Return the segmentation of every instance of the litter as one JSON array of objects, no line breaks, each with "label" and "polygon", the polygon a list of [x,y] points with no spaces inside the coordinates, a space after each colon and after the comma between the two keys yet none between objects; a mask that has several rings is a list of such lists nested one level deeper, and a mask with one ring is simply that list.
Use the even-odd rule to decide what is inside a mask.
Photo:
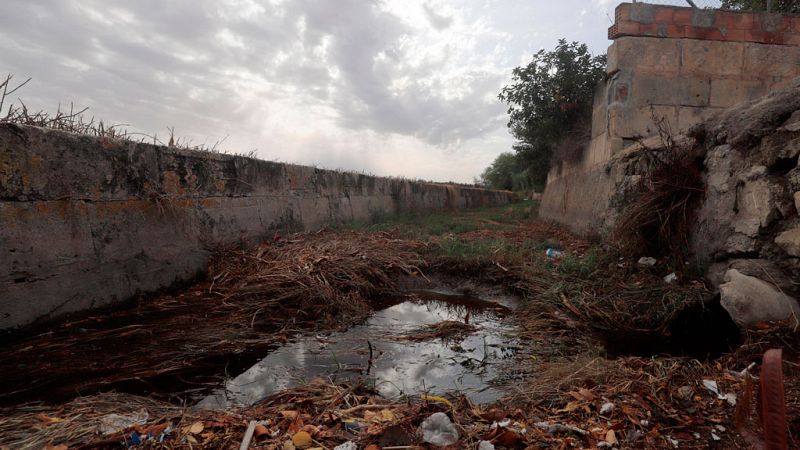
[{"label": "litter", "polygon": [[642,257],[638,260],[638,264],[642,266],[648,267],[652,267],[656,265],[657,261],[655,258],[649,257]]},{"label": "litter", "polygon": [[437,412],[425,419],[420,426],[417,433],[426,442],[434,445],[443,446],[447,446],[455,444],[459,438],[459,434],[456,428],[445,413]]},{"label": "litter", "polygon": [[480,441],[477,450],[495,450],[495,447],[491,442],[483,440],[485,441]]},{"label": "litter", "polygon": [[113,414],[108,414],[100,419],[99,430],[102,435],[109,435],[121,431],[136,425],[142,425],[146,423],[149,417],[147,410],[141,409],[133,413],[125,415],[123,415],[112,413]]}]

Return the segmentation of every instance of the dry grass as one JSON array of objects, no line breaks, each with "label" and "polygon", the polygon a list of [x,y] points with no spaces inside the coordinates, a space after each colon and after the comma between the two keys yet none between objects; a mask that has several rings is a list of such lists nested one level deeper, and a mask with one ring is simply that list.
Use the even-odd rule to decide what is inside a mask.
[{"label": "dry grass", "polygon": [[662,141],[662,148],[654,150],[642,148],[642,158],[647,161],[647,169],[641,176],[640,180],[628,194],[630,198],[626,201],[625,210],[616,224],[613,236],[626,253],[659,257],[670,256],[678,266],[683,267],[686,260],[694,211],[705,191],[701,169],[690,149],[677,145],[673,139],[669,124],[663,119],[654,119]]},{"label": "dry grass", "polygon": [[395,240],[382,233],[366,235],[349,232],[328,232],[297,234],[248,250],[229,249],[220,253],[210,262],[208,280],[176,295],[166,295],[143,301],[135,308],[63,324],[43,334],[19,341],[0,349],[0,357],[23,369],[2,371],[0,381],[5,389],[0,399],[25,398],[42,388],[68,395],[74,392],[87,392],[125,382],[140,382],[162,376],[177,376],[221,364],[239,355],[283,342],[303,329],[343,327],[363,317],[371,310],[372,301],[396,289],[394,277],[417,274],[424,263],[415,250],[417,244]]}]

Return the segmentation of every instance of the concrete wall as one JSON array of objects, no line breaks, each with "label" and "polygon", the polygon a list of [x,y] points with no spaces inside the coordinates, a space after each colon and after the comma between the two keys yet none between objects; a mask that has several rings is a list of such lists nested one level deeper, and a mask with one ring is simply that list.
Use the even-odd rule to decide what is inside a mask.
[{"label": "concrete wall", "polygon": [[736,104],[758,98],[790,84],[800,73],[800,19],[765,13],[741,13],[624,2],[616,10],[616,23],[609,29],[609,38],[615,39],[608,51],[607,79],[597,89],[594,102],[591,142],[580,163],[554,165],[549,174],[540,212],[541,217],[566,224],[580,233],[604,233],[597,219],[608,210],[610,198],[602,196],[615,183],[602,178],[610,173],[605,167],[611,160],[638,146],[639,141],[658,135],[657,121],[662,121],[673,135],[688,131],[691,127]]},{"label": "concrete wall", "polygon": [[512,200],[511,193],[337,172],[226,155],[212,154],[102,139],[49,130],[0,124],[0,329],[9,328],[67,313],[119,302],[190,279],[205,271],[209,249],[216,244],[246,242],[271,236],[280,228],[310,229],[353,220],[366,220],[379,213],[423,213],[437,210],[502,205]]}]

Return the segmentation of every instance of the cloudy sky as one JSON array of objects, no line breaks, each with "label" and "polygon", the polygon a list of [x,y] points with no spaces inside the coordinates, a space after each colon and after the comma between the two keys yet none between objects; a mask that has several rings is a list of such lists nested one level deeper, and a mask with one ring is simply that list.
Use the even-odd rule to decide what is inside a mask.
[{"label": "cloudy sky", "polygon": [[18,95],[29,107],[53,110],[59,105],[89,106],[91,114],[108,122],[129,124],[132,130],[163,136],[168,126],[197,145],[225,139],[222,148],[233,153],[255,150],[260,158],[389,175],[468,183],[513,142],[506,129],[505,107],[496,98],[514,66],[526,64],[536,50],[553,48],[560,37],[587,43],[594,54],[607,51],[606,33],[617,1],[601,0],[4,0],[0,21],[0,73],[10,72],[19,79],[34,78]]}]

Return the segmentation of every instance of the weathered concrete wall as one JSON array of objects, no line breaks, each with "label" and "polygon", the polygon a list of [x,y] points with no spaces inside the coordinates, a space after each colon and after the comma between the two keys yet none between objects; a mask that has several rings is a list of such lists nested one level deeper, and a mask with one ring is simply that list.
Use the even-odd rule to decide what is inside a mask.
[{"label": "weathered concrete wall", "polygon": [[608,51],[607,80],[598,87],[594,102],[591,143],[580,163],[556,165],[550,172],[540,212],[542,217],[565,224],[581,233],[602,233],[604,225],[597,221],[607,212],[612,181],[603,180],[602,173],[611,173],[603,167],[642,140],[658,135],[655,121],[663,120],[670,132],[676,135],[736,104],[758,98],[790,84],[800,73],[800,23],[798,19],[774,14],[740,13],[623,2],[616,10],[616,23],[609,31],[609,37],[614,40]]},{"label": "weathered concrete wall", "polygon": [[203,153],[75,135],[66,132],[0,124],[0,329],[19,326],[58,315],[122,301],[190,279],[204,271],[210,248],[221,243],[245,242],[272,236],[277,228],[311,229],[352,220],[366,220],[377,214],[408,213],[506,204],[514,198],[512,193],[337,172],[226,155]]}]

